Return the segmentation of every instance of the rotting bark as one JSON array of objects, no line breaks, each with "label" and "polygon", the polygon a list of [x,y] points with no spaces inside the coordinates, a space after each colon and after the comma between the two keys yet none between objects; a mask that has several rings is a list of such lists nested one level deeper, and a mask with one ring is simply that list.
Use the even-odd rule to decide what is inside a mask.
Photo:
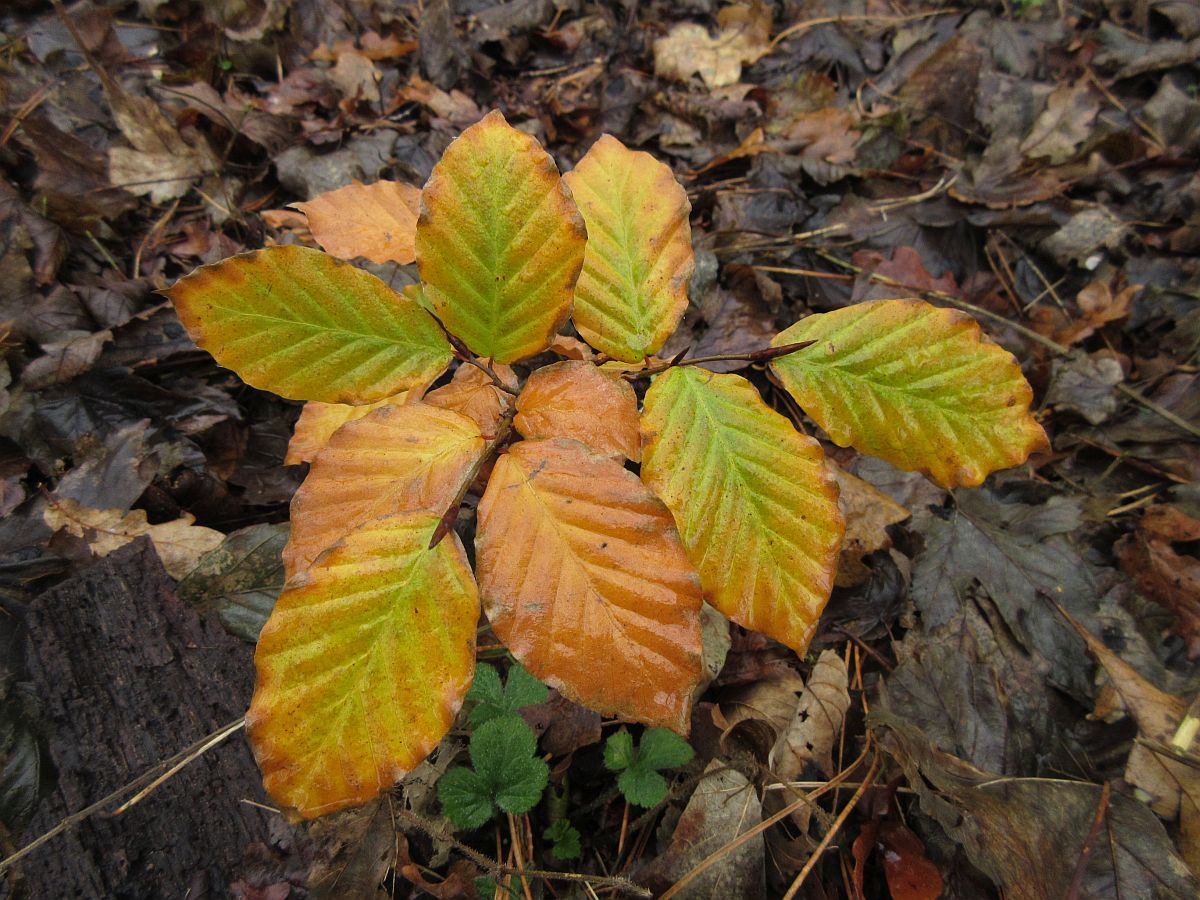
[{"label": "rotting bark", "polygon": [[[49,734],[50,754],[58,770],[58,785],[39,810],[24,837],[27,842],[191,743],[244,714],[253,685],[250,646],[226,634],[214,616],[205,621],[179,600],[150,542],[141,538],[37,598],[28,613],[27,665]],[[53,839],[16,867],[21,883],[12,896],[142,898],[228,896],[236,882],[261,887],[288,879],[286,849],[295,845],[299,833],[278,816],[240,800],[265,802],[258,773],[245,739],[239,734],[209,751],[119,817],[97,815]]]}]

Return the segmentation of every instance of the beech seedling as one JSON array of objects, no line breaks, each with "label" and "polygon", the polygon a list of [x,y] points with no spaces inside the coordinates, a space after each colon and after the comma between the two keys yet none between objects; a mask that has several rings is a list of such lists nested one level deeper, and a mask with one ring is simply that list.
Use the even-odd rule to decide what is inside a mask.
[{"label": "beech seedling", "polygon": [[[684,314],[693,262],[687,196],[666,166],[606,135],[563,177],[541,145],[493,111],[451,143],[423,189],[386,182],[342,188],[302,205],[321,250],[276,246],[198,269],[167,292],[197,343],[255,387],[306,402],[287,459],[312,465],[293,502],[286,585],[257,644],[257,684],[246,725],[268,792],[280,805],[308,818],[366,802],[404,778],[446,735],[473,681],[479,614],[533,677],[601,713],[685,733],[701,672],[701,601],[804,654],[830,593],[843,532],[835,484],[819,444],[771,408],[746,378],[704,370],[694,360],[654,358]],[[1028,411],[1032,393],[1013,357],[987,339],[972,318],[916,299],[878,300],[803,318],[755,355],[835,444],[867,451],[946,486],[979,485],[991,471],[1020,463],[1047,439]],[[530,800],[506,794],[485,741],[463,795],[478,800],[470,821]],[[417,263],[421,284],[402,294],[338,257]],[[453,528],[459,507],[478,496],[474,568]],[[502,738],[529,741],[507,715],[484,722]],[[496,682],[482,686],[492,709],[510,702]],[[649,383],[640,411],[632,382]],[[429,390],[456,360],[452,380]],[[569,320],[585,342],[561,335]]]}]

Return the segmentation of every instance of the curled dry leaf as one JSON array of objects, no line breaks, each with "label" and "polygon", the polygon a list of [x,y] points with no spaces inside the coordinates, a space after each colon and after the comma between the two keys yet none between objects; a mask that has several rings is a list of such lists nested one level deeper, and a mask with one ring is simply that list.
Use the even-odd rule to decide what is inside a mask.
[{"label": "curled dry leaf", "polygon": [[414,302],[401,296],[373,275],[312,249],[285,245],[237,256],[214,265],[201,267],[166,291],[186,328],[201,348],[208,350],[221,365],[234,369],[247,383],[290,399],[356,404],[370,403],[413,388],[424,388],[446,370],[452,351],[437,321]]},{"label": "curled dry leaf", "polygon": [[527,438],[568,438],[577,440],[599,454],[636,461],[641,459],[639,421],[636,396],[628,382],[587,362],[566,361],[545,367],[531,374],[517,402],[516,428]]},{"label": "curled dry leaf", "polygon": [[478,594],[464,550],[455,534],[429,548],[440,514],[402,513],[374,520],[358,528],[283,591],[262,633],[255,656],[258,680],[246,721],[249,735],[269,795],[280,804],[306,818],[365,803],[393,785],[430,753],[449,729],[473,677]]},{"label": "curled dry leaf", "polygon": [[476,423],[461,414],[420,403],[405,405],[388,405],[339,429],[314,461],[310,473],[292,500],[292,535],[283,555],[288,578],[309,567],[318,556],[359,525],[381,516],[404,511],[427,511],[440,517],[447,511],[486,444]]},{"label": "curled dry leaf", "polygon": [[195,518],[186,512],[180,519],[160,524],[149,524],[144,510],[136,509],[125,513],[117,509],[99,510],[84,506],[69,498],[51,499],[43,514],[43,519],[52,530],[66,529],[70,534],[86,540],[91,551],[97,556],[102,557],[144,535],[151,539],[166,571],[174,578],[180,579],[193,569],[201,557],[221,544],[225,537],[221,532],[194,524]]},{"label": "curled dry leaf", "polygon": [[814,345],[771,362],[771,367],[788,391],[839,446],[849,446],[880,457],[902,469],[926,471],[936,482],[948,487],[979,485],[990,472],[1022,463],[1033,451],[1049,446],[1046,435],[1029,410],[1033,392],[1012,355],[986,338],[977,322],[966,315],[917,300],[879,300],[807,317],[778,335],[773,345],[812,340]]},{"label": "curled dry leaf", "polygon": [[674,330],[687,307],[687,287],[695,265],[689,226],[690,202],[669,168],[644,152],[631,151],[611,135],[603,135],[565,178],[587,225],[588,240],[575,295],[574,322],[583,338],[602,352],[625,362],[639,362],[660,349]]},{"label": "curled dry leaf", "polygon": [[613,459],[593,454],[575,440],[521,441],[499,459],[478,510],[477,569],[485,609],[496,633],[531,674],[590,708],[687,733],[693,689],[699,680],[701,654],[700,585],[667,509],[634,476]]},{"label": "curled dry leaf", "polygon": [[462,133],[446,150],[424,188],[416,236],[416,255],[425,293],[444,325],[477,354],[505,364],[543,351],[570,314],[573,290],[582,265],[587,234],[583,222],[551,158],[533,137],[510,126],[502,114],[495,110]]},{"label": "curled dry leaf", "polygon": [[833,775],[832,753],[850,705],[847,670],[843,659],[833,650],[823,650],[806,682],[791,720],[772,750],[770,758],[771,771],[782,780],[796,780],[807,765],[814,765],[827,775]]},{"label": "curled dry leaf", "polygon": [[[427,394],[423,400],[428,404],[457,412],[475,421],[486,439],[492,439],[502,416],[508,411],[512,401],[511,395],[497,387],[486,372],[474,365],[464,364],[458,367],[450,383]],[[516,388],[518,381],[511,368],[502,364],[495,364],[491,367],[508,387]]]},{"label": "curled dry leaf", "polygon": [[345,187],[318,195],[308,202],[291,204],[305,214],[313,237],[329,253],[345,259],[361,257],[377,263],[395,262],[408,265],[415,261],[414,241],[421,194],[420,188],[401,182],[381,181],[367,186],[355,181]]},{"label": "curled dry leaf", "polygon": [[1185,639],[1191,659],[1200,656],[1200,558],[1177,549],[1173,544],[1186,544],[1200,540],[1200,519],[1189,516],[1176,506],[1160,504],[1149,508],[1141,519],[1135,532],[1120,538],[1115,548],[1121,569],[1131,577],[1141,592],[1175,614],[1173,630]]},{"label": "curled dry leaf", "polygon": [[312,461],[337,430],[347,423],[364,417],[384,405],[403,405],[410,393],[403,392],[395,396],[360,406],[307,401],[294,428],[284,461],[285,465],[294,465]]},{"label": "curled dry leaf", "polygon": [[658,376],[647,393],[643,413],[643,478],[672,511],[691,559],[697,563],[709,603],[740,625],[765,633],[803,655],[830,594],[844,527],[837,505],[837,489],[817,441],[797,433],[789,421],[769,408],[749,382],[737,375],[720,375],[693,367],[676,367]]}]

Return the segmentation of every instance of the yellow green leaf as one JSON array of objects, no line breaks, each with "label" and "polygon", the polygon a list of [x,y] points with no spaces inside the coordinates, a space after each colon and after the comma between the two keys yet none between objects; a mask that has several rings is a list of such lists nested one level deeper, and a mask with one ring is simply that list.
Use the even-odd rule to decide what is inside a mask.
[{"label": "yellow green leaf", "polygon": [[481,593],[492,628],[522,664],[536,677],[594,710],[687,732],[693,691],[701,674],[700,586],[666,507],[617,461],[592,453],[575,440],[521,441],[499,458],[479,507],[476,559]]},{"label": "yellow green leaf", "polygon": [[923,471],[945,487],[980,485],[990,472],[1019,464],[1048,443],[1044,431],[1028,411],[1033,393],[1013,356],[987,338],[975,320],[955,310],[938,308],[917,299],[872,301],[803,319],[777,336],[775,345],[811,340],[818,343],[770,363],[785,388],[836,444],[874,454],[903,469]]},{"label": "yellow green leaf", "polygon": [[304,482],[293,497],[291,509],[292,534],[283,554],[287,577],[308,568],[319,555],[365,521],[403,511],[426,511],[442,516],[458,494],[463,481],[483,451],[485,442],[476,423],[459,413],[419,403],[404,405],[388,405],[340,428],[318,454]]},{"label": "yellow green leaf", "polygon": [[640,459],[640,434],[636,395],[628,382],[587,362],[566,361],[541,368],[530,375],[518,399],[514,424],[523,436],[530,439],[559,437],[578,440],[595,452],[636,461]]},{"label": "yellow green leaf", "polygon": [[416,254],[425,294],[445,326],[479,356],[506,364],[543,351],[570,314],[572,293],[582,262],[586,233],[583,222],[551,158],[533,137],[511,127],[497,110],[463,132],[446,150],[424,188],[416,238]]},{"label": "yellow green leaf", "polygon": [[388,404],[401,405],[405,402],[410,392],[403,392],[395,396],[364,405],[333,404],[310,400],[306,403],[294,427],[284,461],[285,465],[293,465],[313,461],[320,450],[327,444],[330,437],[344,424],[364,417],[376,409]]},{"label": "yellow green leaf", "polygon": [[213,265],[201,267],[166,291],[186,328],[200,347],[212,353],[218,363],[237,372],[248,384],[292,399],[353,404],[369,403],[414,388],[424,388],[446,369],[451,357],[450,347],[436,320],[412,301],[402,297],[374,276],[317,250],[287,245],[240,255]]},{"label": "yellow green leaf", "polygon": [[628,150],[618,139],[604,134],[565,178],[586,223],[588,236],[583,269],[576,286],[573,318],[578,331],[591,345],[617,359],[636,363],[660,349],[675,329],[687,306],[687,286],[695,265],[689,225],[690,202],[669,168],[644,152]]},{"label": "yellow green leaf", "polygon": [[644,401],[642,477],[673,513],[689,555],[698,568],[708,601],[719,611],[741,625],[764,633],[804,654],[831,591],[844,529],[837,503],[837,488],[818,442],[797,432],[787,419],[770,409],[749,382],[737,375],[720,375],[693,367],[676,367],[655,378]]},{"label": "yellow green leaf", "polygon": [[380,181],[367,186],[355,181],[341,188],[320,194],[308,202],[291,204],[305,214],[313,237],[329,253],[344,259],[362,257],[377,263],[395,262],[405,264],[414,263],[414,240],[421,193],[420,188],[402,182]]},{"label": "yellow green leaf", "polygon": [[[501,418],[509,409],[513,399],[512,395],[498,388],[487,373],[475,365],[463,364],[456,370],[450,383],[431,392],[423,399],[429,404],[461,413],[476,422],[485,438],[490,440],[495,434]],[[493,370],[507,386],[516,389],[518,381],[511,368],[502,364],[493,364]]]},{"label": "yellow green leaf", "polygon": [[431,549],[427,548],[440,516],[427,513],[400,513],[363,524],[282,592],[260,637],[255,657],[258,678],[247,720],[248,733],[269,794],[277,803],[307,818],[362,804],[391,787],[430,752],[449,729],[473,677],[475,633],[479,610],[478,595],[463,548],[454,534]]}]

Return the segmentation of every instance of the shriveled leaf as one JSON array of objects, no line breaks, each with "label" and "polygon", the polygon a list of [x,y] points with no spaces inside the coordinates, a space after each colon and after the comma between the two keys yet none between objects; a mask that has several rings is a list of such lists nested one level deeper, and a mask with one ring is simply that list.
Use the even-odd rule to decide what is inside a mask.
[{"label": "shriveled leaf", "polygon": [[806,683],[798,705],[791,721],[772,749],[770,759],[771,770],[783,781],[798,779],[806,766],[813,765],[826,774],[833,774],[832,754],[850,704],[847,669],[844,660],[833,650],[825,650],[821,654]]},{"label": "shriveled leaf", "polygon": [[181,320],[199,346],[213,354],[219,364],[235,370],[248,384],[289,398],[336,403],[365,404],[431,383],[450,362],[451,348],[434,318],[372,275],[316,250],[293,246],[282,246],[236,256],[214,265],[201,267],[165,292],[174,303]]},{"label": "shriveled leaf", "polygon": [[633,475],[612,459],[595,455],[574,440],[521,441],[499,459],[479,508],[477,543],[478,574],[488,616],[497,635],[534,676],[594,710],[687,731],[692,690],[700,677],[700,586],[666,508]]},{"label": "shriveled leaf", "polygon": [[755,62],[770,51],[771,10],[765,4],[736,4],[725,7],[717,14],[721,32],[713,38],[705,27],[695,23],[684,23],[674,26],[668,35],[654,42],[655,73],[664,78],[686,81],[694,74],[699,74],[710,89],[733,85],[739,81],[743,65]]},{"label": "shriveled leaf", "polygon": [[287,523],[253,525],[229,534],[218,547],[206,553],[178,585],[177,592],[180,599],[206,609],[215,609],[228,632],[250,641],[256,641],[284,584],[283,549],[288,539],[289,529]]},{"label": "shriveled leaf", "polygon": [[343,425],[364,417],[376,409],[388,404],[403,405],[410,393],[403,392],[395,396],[363,405],[336,404],[311,401],[306,403],[294,428],[293,435],[289,442],[284,463],[289,466],[313,461],[335,432]]},{"label": "shriveled leaf", "polygon": [[[500,418],[511,408],[512,396],[495,385],[487,373],[475,365],[463,364],[456,370],[450,383],[428,393],[424,399],[429,404],[461,413],[476,422],[484,436],[490,439],[495,434]],[[502,364],[494,364],[492,368],[503,382],[514,389],[517,385],[517,379],[511,368]]]},{"label": "shriveled leaf", "polygon": [[575,291],[574,323],[585,340],[601,351],[623,361],[638,362],[659,350],[675,329],[687,306],[687,288],[695,265],[689,225],[690,202],[669,168],[645,152],[631,151],[613,136],[604,135],[595,143],[573,171],[564,176],[587,226],[588,238],[583,267]]},{"label": "shriveled leaf", "polygon": [[1091,694],[1091,684],[1083,644],[1045,598],[1052,598],[1086,623],[1093,621],[1097,591],[1096,574],[1069,536],[1081,527],[1081,504],[1071,498],[1055,497],[1037,506],[1007,502],[986,488],[955,492],[953,509],[920,512],[912,526],[924,536],[925,548],[914,558],[912,593],[925,627],[931,630],[950,621],[969,601],[966,593],[976,581],[986,590],[1013,635],[1028,652],[1041,655],[1049,666],[1047,681],[1081,699]]},{"label": "shriveled leaf", "polygon": [[900,764],[925,813],[933,817],[976,867],[995,883],[1001,895],[1016,900],[1040,900],[1071,895],[1077,868],[1082,868],[1077,894],[1081,897],[1196,897],[1200,885],[1177,855],[1164,828],[1145,805],[1113,789],[1099,833],[1092,838],[1091,853],[1083,854],[1101,800],[1102,786],[1064,779],[998,777],[935,748],[920,730],[896,716],[874,712],[871,725],[883,748]]},{"label": "shriveled leaf", "polygon": [[409,265],[415,261],[414,241],[421,194],[421,189],[403,182],[381,181],[368,185],[354,181],[347,186],[318,195],[308,202],[291,204],[304,213],[314,238],[329,253],[345,259],[361,257],[377,263],[395,262]]},{"label": "shriveled leaf", "polygon": [[532,439],[561,437],[578,440],[595,452],[612,457],[636,461],[640,460],[640,434],[636,395],[628,382],[587,362],[565,361],[539,369],[530,376],[517,402],[517,413],[514,424],[524,437]]},{"label": "shriveled leaf", "polygon": [[582,264],[586,234],[583,221],[551,158],[533,137],[511,127],[497,110],[463,132],[446,150],[424,188],[416,236],[416,255],[425,293],[446,327],[479,355],[507,364],[544,350],[570,314],[572,292]]},{"label": "shriveled leaf", "polygon": [[1034,451],[1048,445],[1044,431],[1028,411],[1033,394],[1013,356],[985,337],[976,321],[957,311],[938,308],[919,300],[879,300],[807,317],[776,336],[775,346],[814,339],[814,345],[772,361],[771,365],[787,390],[839,446],[851,446],[882,458],[902,469],[924,471],[944,487],[979,485],[990,472],[1022,463]]},{"label": "shriveled leaf", "polygon": [[256,656],[258,681],[247,719],[250,739],[270,796],[307,818],[364,803],[392,786],[435,747],[451,725],[473,676],[475,631],[479,610],[478,595],[462,545],[452,534],[431,550],[427,547],[441,516],[428,513],[399,513],[361,525],[282,593],[260,638]]},{"label": "shriveled leaf", "polygon": [[642,477],[672,511],[690,557],[698,566],[708,602],[735,622],[768,635],[804,654],[831,591],[844,528],[837,504],[837,489],[817,441],[799,434],[787,419],[767,407],[753,386],[741,376],[716,374],[693,367],[675,367],[657,377],[645,397],[642,426],[644,442]]},{"label": "shriveled leaf", "polygon": [[288,577],[307,568],[322,553],[353,529],[371,519],[403,511],[426,511],[440,516],[446,512],[460,488],[464,477],[482,452],[485,443],[476,424],[461,414],[420,403],[397,406],[391,404],[339,429],[316,458],[306,480],[294,496],[291,509],[292,535],[283,555]]},{"label": "shriveled leaf", "polygon": [[204,554],[221,544],[225,536],[219,531],[194,524],[195,518],[187,512],[175,521],[149,525],[145,511],[138,509],[125,513],[117,509],[99,510],[84,506],[69,498],[56,498],[48,504],[43,514],[44,521],[53,531],[64,529],[73,536],[85,539],[95,556],[103,557],[144,534],[151,539],[166,571],[174,578],[180,579],[193,569]]}]

